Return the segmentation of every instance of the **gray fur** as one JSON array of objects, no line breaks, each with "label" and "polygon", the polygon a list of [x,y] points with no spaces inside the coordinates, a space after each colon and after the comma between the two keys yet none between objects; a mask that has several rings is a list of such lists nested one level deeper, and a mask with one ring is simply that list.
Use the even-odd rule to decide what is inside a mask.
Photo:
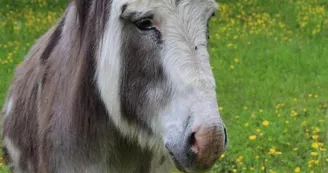
[{"label": "gray fur", "polygon": [[[18,66],[2,112],[3,118],[4,153],[7,163],[15,173],[163,173],[175,164],[178,169],[188,172],[196,172],[212,166],[225,147],[226,136],[223,123],[218,114],[213,75],[210,72],[206,47],[204,24],[213,8],[214,1],[190,0],[170,0],[156,1],[161,3],[150,6],[144,5],[151,10],[137,11],[139,3],[122,5],[120,11],[115,11],[121,18],[109,25],[113,0],[73,0],[60,20],[33,46],[22,64]],[[156,30],[140,31],[131,20],[153,13],[157,21]],[[206,139],[201,147],[210,148],[197,155],[191,148],[196,144],[189,141],[193,133],[197,131]],[[165,28],[156,7],[164,7],[163,14],[172,14]],[[99,79],[101,69],[114,61],[120,65],[115,66],[120,71],[109,74],[110,70],[103,70]],[[115,32],[107,32],[108,28],[120,29],[119,45],[107,36],[115,36]],[[117,88],[112,84],[109,88],[107,83],[116,82],[105,78],[114,74],[114,79],[119,79]],[[201,5],[194,18],[186,15],[200,4]],[[119,98],[114,97],[109,89],[118,89]],[[109,48],[121,51],[118,55],[111,56]],[[117,106],[118,114],[113,114],[111,108]],[[154,0],[139,1],[149,5]],[[177,7],[170,7],[171,3]],[[166,42],[164,36],[170,40]],[[120,103],[114,104],[113,100]],[[198,165],[199,160],[202,164]]]}]

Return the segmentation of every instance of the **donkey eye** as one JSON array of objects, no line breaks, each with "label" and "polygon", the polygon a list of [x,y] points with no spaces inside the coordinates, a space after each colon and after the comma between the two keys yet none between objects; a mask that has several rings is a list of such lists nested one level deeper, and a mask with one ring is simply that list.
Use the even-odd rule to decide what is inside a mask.
[{"label": "donkey eye", "polygon": [[134,22],[134,25],[138,28],[143,31],[150,30],[154,29],[156,27],[154,27],[152,22],[151,19],[152,18],[143,18],[145,19],[136,20],[138,21]]}]

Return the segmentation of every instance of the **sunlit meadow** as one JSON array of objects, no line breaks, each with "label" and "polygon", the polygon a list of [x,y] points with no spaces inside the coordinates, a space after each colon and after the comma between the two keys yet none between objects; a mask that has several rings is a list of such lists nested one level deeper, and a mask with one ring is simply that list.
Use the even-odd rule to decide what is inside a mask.
[{"label": "sunlit meadow", "polygon": [[[217,90],[221,114],[227,126],[229,135],[229,146],[227,151],[220,159],[212,171],[213,173],[226,172],[265,172],[272,173],[289,172],[324,173],[328,172],[328,26],[328,0],[221,0],[220,5],[220,11],[211,22],[211,39],[210,49],[212,66],[217,82]],[[45,32],[59,17],[67,4],[67,0],[0,0],[0,105],[2,105],[16,65],[20,63],[31,46],[39,36]],[[0,161],[0,173],[8,172],[1,159]]]}]

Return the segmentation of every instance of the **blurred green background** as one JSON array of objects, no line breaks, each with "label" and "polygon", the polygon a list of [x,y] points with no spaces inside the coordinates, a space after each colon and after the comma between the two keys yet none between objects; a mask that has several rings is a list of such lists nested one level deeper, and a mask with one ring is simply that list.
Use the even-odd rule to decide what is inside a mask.
[{"label": "blurred green background", "polygon": [[[227,126],[229,134],[229,146],[228,150],[212,170],[213,173],[226,172],[266,172],[270,173],[279,172],[304,172],[323,173],[328,172],[328,30],[328,0],[221,0],[220,5],[220,13],[211,21],[210,40],[210,49],[212,66],[218,86],[217,91],[221,114]],[[55,23],[67,5],[67,0],[0,0],[0,105],[2,105],[16,66],[21,62],[32,45],[49,27]],[[0,159],[0,173],[4,173],[8,170]]]}]

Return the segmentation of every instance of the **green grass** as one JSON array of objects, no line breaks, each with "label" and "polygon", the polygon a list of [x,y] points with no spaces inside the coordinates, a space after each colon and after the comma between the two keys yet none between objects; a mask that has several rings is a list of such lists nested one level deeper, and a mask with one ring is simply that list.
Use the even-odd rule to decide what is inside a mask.
[{"label": "green grass", "polygon": [[[328,36],[328,0],[245,0],[241,1],[233,0],[221,0],[221,11],[211,23],[211,44],[210,49],[212,66],[218,86],[217,90],[221,114],[227,126],[229,135],[229,149],[218,162],[212,172],[298,172],[328,172]],[[65,7],[65,0],[50,1],[40,0],[21,0],[18,7],[10,0],[0,0],[0,104],[2,105],[16,65],[20,63],[34,41],[54,23]],[[0,173],[6,172],[6,167],[1,167]]]}]

